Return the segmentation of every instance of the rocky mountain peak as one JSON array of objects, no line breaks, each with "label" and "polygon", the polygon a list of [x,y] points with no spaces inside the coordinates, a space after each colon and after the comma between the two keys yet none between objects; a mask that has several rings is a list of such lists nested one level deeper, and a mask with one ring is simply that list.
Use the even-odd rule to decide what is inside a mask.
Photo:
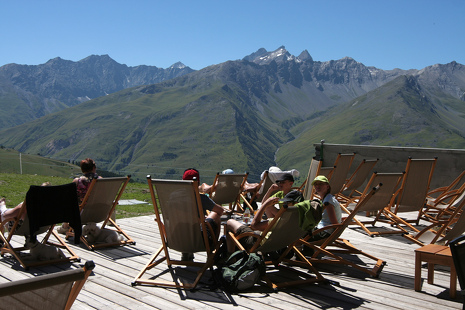
[{"label": "rocky mountain peak", "polygon": [[307,50],[302,51],[301,53],[297,58],[302,61],[308,61],[313,62],[313,59]]},{"label": "rocky mountain peak", "polygon": [[187,66],[183,64],[184,63],[178,61],[178,62],[175,63],[168,68],[171,69],[183,69],[187,67]]},{"label": "rocky mountain peak", "polygon": [[244,59],[255,63],[261,65],[265,65],[270,63],[274,61],[278,63],[282,63],[287,61],[296,60],[301,61],[287,51],[283,45],[274,51],[268,52],[263,47],[256,52],[250,55],[245,57]]},{"label": "rocky mountain peak", "polygon": [[255,52],[249,55],[244,57],[243,60],[249,61],[252,62],[257,58],[268,53],[266,49],[264,48],[260,48]]}]

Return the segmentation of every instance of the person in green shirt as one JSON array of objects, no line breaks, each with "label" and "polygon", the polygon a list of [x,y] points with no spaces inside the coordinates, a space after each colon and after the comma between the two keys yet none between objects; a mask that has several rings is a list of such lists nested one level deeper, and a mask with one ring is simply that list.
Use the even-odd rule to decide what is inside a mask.
[{"label": "person in green shirt", "polygon": [[[272,197],[276,197],[281,199],[285,197],[292,189],[294,182],[294,178],[292,174],[286,173],[281,176],[281,177],[277,179],[275,184],[272,184],[264,196],[262,201],[266,201],[268,198]],[[282,204],[282,202],[280,202],[280,207]]]}]

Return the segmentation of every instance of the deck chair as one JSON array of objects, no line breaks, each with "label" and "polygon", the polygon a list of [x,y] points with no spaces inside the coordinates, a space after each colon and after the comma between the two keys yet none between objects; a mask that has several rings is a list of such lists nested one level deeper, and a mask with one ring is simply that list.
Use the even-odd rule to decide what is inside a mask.
[{"label": "deck chair", "polygon": [[313,187],[311,183],[315,178],[317,176],[321,166],[322,162],[314,159],[313,158],[310,164],[309,170],[306,181],[305,180],[305,185],[302,191],[302,193],[304,197],[304,199],[309,200],[313,199],[312,198],[313,192]]},{"label": "deck chair", "polygon": [[[390,233],[390,231],[385,231],[373,230],[370,226],[374,226],[383,214],[383,210],[390,205],[391,200],[397,193],[400,183],[403,178],[404,173],[380,173],[374,172],[367,184],[361,196],[362,197],[368,194],[371,189],[378,184],[382,184],[376,194],[376,198],[365,202],[363,209],[366,213],[375,215],[375,218],[371,220],[366,220],[362,221],[358,220],[357,216],[352,217],[353,222],[349,225],[355,224],[359,225],[369,236],[373,237],[377,235],[386,234]],[[348,214],[352,214],[355,210],[359,198],[354,198],[345,204],[341,204],[341,208]],[[397,233],[397,231],[393,231],[393,233]]]},{"label": "deck chair", "polygon": [[463,193],[451,204],[455,204],[455,211],[448,219],[439,220],[416,233],[403,234],[403,237],[420,245],[423,246],[427,244],[448,244],[452,240],[458,237],[465,232],[465,214],[464,210],[465,206],[465,193]]},{"label": "deck chair", "polygon": [[[267,272],[263,279],[270,288],[277,289],[297,285],[326,281],[322,275],[318,271],[308,260],[304,265],[315,275],[312,276],[307,273],[303,273],[295,268],[290,268],[280,264],[283,262],[289,262],[292,260],[285,258],[290,251],[300,253],[299,249],[291,245],[296,241],[307,233],[299,227],[299,211],[297,206],[285,206],[279,210],[275,217],[268,225],[266,229],[261,234],[249,233],[243,233],[237,236],[230,232],[228,234],[238,248],[243,251],[246,250],[240,243],[240,239],[249,236],[253,236],[256,240],[253,246],[248,252],[253,253],[259,251],[263,253],[275,252],[284,248],[287,249],[279,256],[266,257],[265,264],[267,267]],[[278,272],[284,269],[297,274],[299,278],[293,281],[289,280],[280,282],[273,281],[270,275],[273,269]]]},{"label": "deck chair", "polygon": [[[128,182],[129,182],[130,176],[125,177],[117,177],[93,179],[86,194],[86,195],[80,205],[81,219],[82,224],[85,225],[89,223],[102,223],[97,226],[101,229],[110,229],[117,232],[117,234],[124,237],[121,241],[109,242],[110,243],[104,242],[92,244],[83,236],[81,236],[81,240],[89,250],[94,250],[99,248],[135,244],[135,241],[111,218]],[[73,231],[67,232],[67,238],[73,236]],[[109,227],[111,224],[113,227]]]},{"label": "deck chair", "polygon": [[440,200],[441,199],[446,195],[457,190],[465,185],[465,169],[461,174],[452,181],[449,185],[436,188],[432,190],[427,193],[427,204],[430,205],[434,205],[436,201]]},{"label": "deck chair", "polygon": [[[1,256],[7,253],[11,255],[20,263],[23,268],[28,269],[31,267],[76,261],[81,260],[74,252],[54,230],[55,223],[69,222],[71,227],[75,227],[77,235],[81,236],[81,225],[76,187],[75,183],[68,184],[55,186],[30,186],[25,199],[18,216],[10,230],[6,228],[8,220],[3,221],[0,225],[0,237],[3,242],[3,246],[1,249]],[[63,256],[46,260],[35,259],[31,254],[27,245],[17,245],[25,242],[17,239],[23,237],[34,242],[41,236],[40,246],[53,246],[65,251]],[[26,214],[23,222],[20,227],[20,219]],[[78,239],[75,243],[79,243]]]},{"label": "deck chair", "polygon": [[240,203],[241,195],[245,183],[247,179],[248,173],[240,174],[223,174],[217,173],[211,189],[211,197],[213,201],[220,205],[228,204],[230,209],[230,210],[234,211],[235,209],[243,211]]},{"label": "deck chair", "polygon": [[[304,263],[308,262],[312,263],[341,264],[350,266],[366,273],[373,277],[378,277],[386,262],[360,250],[351,244],[348,240],[340,238],[344,231],[352,221],[356,213],[366,211],[368,207],[368,203],[377,199],[378,192],[384,187],[384,184],[378,184],[369,191],[363,194],[352,213],[351,213],[339,224],[327,226],[324,228],[316,230],[312,233],[316,234],[323,230],[334,229],[330,236],[325,239],[313,242],[310,241],[311,236],[308,236],[298,241],[295,245],[311,247],[314,251],[313,255],[309,258],[294,261],[294,264],[305,267]],[[348,254],[361,255],[367,257],[375,262],[372,268],[365,267],[342,257],[338,254]]]},{"label": "deck chair", "polygon": [[[322,166],[320,162],[316,175],[323,175],[327,177],[331,185],[331,192],[337,199],[347,180],[347,177],[352,163],[356,153],[345,154],[339,153],[335,161],[333,166]],[[310,197],[313,197],[314,193],[311,183],[314,180],[308,180],[308,186],[310,186],[312,193],[311,191]]]},{"label": "deck chair", "polygon": [[337,197],[342,201],[348,201],[362,194],[359,189],[367,180],[371,174],[374,166],[378,163],[379,159],[373,159],[371,160],[363,159],[357,168],[347,180],[343,187],[339,196]]},{"label": "deck chair", "polygon": [[[131,285],[139,284],[166,287],[172,287],[188,289],[193,289],[197,286],[207,269],[212,269],[215,255],[221,244],[213,232],[211,245],[208,240],[207,227],[211,233],[212,229],[205,220],[199,192],[198,191],[198,180],[170,180],[152,179],[148,175],[148,183],[154,208],[155,218],[160,234],[162,245],[152,256],[144,267],[135,278]],[[200,267],[194,282],[180,281],[179,276],[175,274],[174,265]],[[207,252],[206,262],[183,261],[172,258],[174,252],[188,253]],[[167,269],[163,270],[153,277],[149,278],[143,275],[163,262],[167,263]],[[160,278],[167,271],[171,272],[172,281]]]},{"label": "deck chair", "polygon": [[[464,240],[465,242],[465,236],[460,236],[451,241],[449,244],[455,267],[460,286],[463,294],[465,290],[465,245]],[[465,309],[465,301],[463,301],[464,307]]]},{"label": "deck chair", "polygon": [[267,170],[262,173],[261,178],[258,184],[258,185],[254,191],[246,193],[245,192],[241,193],[241,198],[243,199],[245,206],[247,206],[252,209],[250,210],[257,209],[258,209],[257,203],[261,201],[263,196],[272,184],[271,180],[268,177],[268,175],[269,171]]},{"label": "deck chair", "polygon": [[465,195],[465,183],[456,189],[451,189],[444,193],[434,199],[427,198],[427,202],[424,209],[420,213],[420,219],[434,223],[443,220],[447,220],[456,210],[461,198]]},{"label": "deck chair", "polygon": [[94,261],[87,261],[82,268],[72,270],[68,270],[21,280],[0,284],[0,304],[2,309],[35,309],[60,310],[65,309],[67,310],[71,308],[79,293],[95,266]]},{"label": "deck chair", "polygon": [[[398,233],[405,233],[407,229],[417,232],[420,230],[416,228],[410,223],[418,225],[422,211],[426,203],[426,198],[436,163],[437,158],[431,159],[415,159],[409,158],[407,164],[404,177],[399,191],[396,197],[391,202],[390,208],[385,208],[383,211],[384,215],[387,219],[387,222],[399,228]],[[417,212],[417,218],[413,220],[408,220],[401,218],[400,214],[407,212]]]},{"label": "deck chair", "polygon": [[350,168],[352,163],[356,153],[344,154],[339,153],[336,159],[334,164],[334,168],[330,174],[329,179],[331,186],[331,192],[334,196],[338,197],[343,188],[346,183]]}]

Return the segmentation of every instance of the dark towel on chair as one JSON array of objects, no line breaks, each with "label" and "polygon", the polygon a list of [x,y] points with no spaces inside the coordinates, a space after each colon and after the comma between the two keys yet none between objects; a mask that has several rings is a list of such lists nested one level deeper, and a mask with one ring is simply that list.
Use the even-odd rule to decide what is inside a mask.
[{"label": "dark towel on chair", "polygon": [[26,195],[26,204],[29,221],[30,232],[32,236],[40,227],[69,221],[69,225],[75,230],[74,243],[78,245],[82,232],[81,221],[76,186],[74,182],[69,184],[54,186],[37,186],[31,185]]}]

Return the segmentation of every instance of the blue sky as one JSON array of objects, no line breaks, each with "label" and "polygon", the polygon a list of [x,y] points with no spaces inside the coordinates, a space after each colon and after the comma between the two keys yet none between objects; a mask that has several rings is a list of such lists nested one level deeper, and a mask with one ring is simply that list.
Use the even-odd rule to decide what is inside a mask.
[{"label": "blue sky", "polygon": [[261,48],[271,51],[283,45],[292,54],[296,56],[307,49],[315,61],[335,60],[348,56],[363,64],[387,70],[395,68],[408,69],[421,69],[430,65],[455,61],[465,65],[465,0],[385,0],[319,1],[307,0],[269,1],[253,0],[216,1],[100,0],[86,1],[48,0],[0,0],[0,66],[10,63],[37,65],[56,57],[74,61],[78,61],[90,55],[100,55],[107,54],[117,62],[129,66],[148,65],[166,68],[179,60],[194,69],[201,69],[207,66],[241,58]]}]

